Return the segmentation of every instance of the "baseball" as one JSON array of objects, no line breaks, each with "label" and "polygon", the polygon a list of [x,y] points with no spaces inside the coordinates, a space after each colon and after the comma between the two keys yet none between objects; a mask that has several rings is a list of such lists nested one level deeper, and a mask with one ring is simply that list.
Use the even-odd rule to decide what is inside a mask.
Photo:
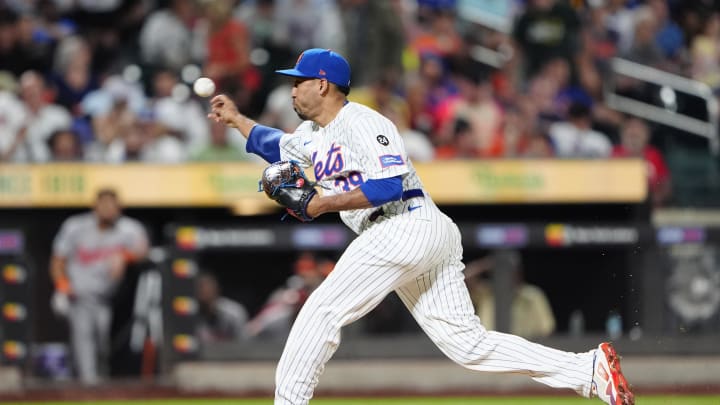
[{"label": "baseball", "polygon": [[208,97],[214,94],[216,87],[213,81],[206,77],[200,77],[195,81],[193,85],[193,89],[196,94],[201,97]]}]

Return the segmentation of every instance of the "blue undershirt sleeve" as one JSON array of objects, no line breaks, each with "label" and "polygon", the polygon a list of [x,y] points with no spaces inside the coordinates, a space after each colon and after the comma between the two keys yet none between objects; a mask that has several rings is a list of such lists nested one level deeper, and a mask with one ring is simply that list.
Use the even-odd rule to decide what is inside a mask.
[{"label": "blue undershirt sleeve", "polygon": [[284,133],[284,132],[278,129],[257,124],[251,130],[248,136],[246,146],[246,151],[249,153],[253,153],[261,157],[269,163],[273,163],[280,160],[280,139]]},{"label": "blue undershirt sleeve", "polygon": [[360,189],[365,195],[369,202],[375,207],[382,205],[388,202],[399,200],[402,196],[402,175],[392,177],[379,179],[370,179],[360,185]]}]

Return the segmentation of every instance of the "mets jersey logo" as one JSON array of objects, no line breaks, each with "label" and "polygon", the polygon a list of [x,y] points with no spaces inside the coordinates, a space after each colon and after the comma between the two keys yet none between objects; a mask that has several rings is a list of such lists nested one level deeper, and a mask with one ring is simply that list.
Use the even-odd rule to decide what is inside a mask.
[{"label": "mets jersey logo", "polygon": [[316,180],[317,182],[324,178],[343,171],[344,165],[344,161],[340,146],[336,146],[333,142],[326,154],[325,161],[317,160],[317,156],[318,152],[314,152],[312,155],[312,159],[314,163],[314,167],[313,167]]},{"label": "mets jersey logo", "polygon": [[[312,159],[314,163],[313,170],[317,181],[343,172],[345,168],[345,161],[341,150],[341,146],[332,143],[325,156],[325,160],[317,160],[317,152],[312,153]],[[335,176],[334,186],[346,192],[355,188],[364,182],[364,178],[360,172],[353,171],[343,176]]]}]

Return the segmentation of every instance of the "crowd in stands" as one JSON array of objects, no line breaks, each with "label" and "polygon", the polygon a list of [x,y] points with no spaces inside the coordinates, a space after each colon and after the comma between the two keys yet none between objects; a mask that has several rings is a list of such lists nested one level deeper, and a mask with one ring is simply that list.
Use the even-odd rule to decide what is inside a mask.
[{"label": "crowd in stands", "polygon": [[[666,199],[670,175],[661,154],[652,144],[652,126],[607,108],[601,87],[608,78],[610,58],[618,57],[696,79],[716,90],[720,85],[720,6],[713,0],[515,0],[512,28],[507,33],[475,23],[462,13],[457,0],[77,0],[5,0],[0,3],[0,162],[88,161],[101,163],[144,162],[162,163],[254,159],[244,152],[244,140],[238,132],[214,125],[205,118],[207,103],[190,92],[192,81],[200,75],[212,78],[247,114],[265,124],[292,131],[299,122],[290,104],[291,83],[273,74],[274,69],[292,65],[300,52],[309,47],[331,48],[346,56],[353,67],[351,98],[377,109],[397,124],[414,161],[516,157],[604,158],[637,155],[648,160],[653,190],[661,190],[657,203]],[[476,57],[477,46],[495,51],[499,62],[492,66]],[[643,135],[628,135],[622,129],[630,119],[632,130]]]}]

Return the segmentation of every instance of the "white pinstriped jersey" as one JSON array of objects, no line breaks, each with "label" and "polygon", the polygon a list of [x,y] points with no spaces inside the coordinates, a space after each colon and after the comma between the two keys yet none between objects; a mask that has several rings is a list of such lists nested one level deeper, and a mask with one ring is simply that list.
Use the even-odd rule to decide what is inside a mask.
[{"label": "white pinstriped jersey", "polygon": [[[361,104],[348,102],[325,128],[310,121],[303,122],[293,134],[284,134],[280,141],[281,160],[295,160],[306,169],[312,167],[315,177],[327,196],[350,191],[369,179],[380,179],[403,175],[403,190],[422,189],[422,184],[407,156],[402,139],[393,123],[377,112]],[[379,208],[373,208],[341,211],[340,216],[344,223],[356,233],[360,233],[369,226],[369,216]],[[402,213],[410,203],[399,200],[387,203],[382,207],[386,217]],[[430,203],[427,194],[424,203]]]}]

